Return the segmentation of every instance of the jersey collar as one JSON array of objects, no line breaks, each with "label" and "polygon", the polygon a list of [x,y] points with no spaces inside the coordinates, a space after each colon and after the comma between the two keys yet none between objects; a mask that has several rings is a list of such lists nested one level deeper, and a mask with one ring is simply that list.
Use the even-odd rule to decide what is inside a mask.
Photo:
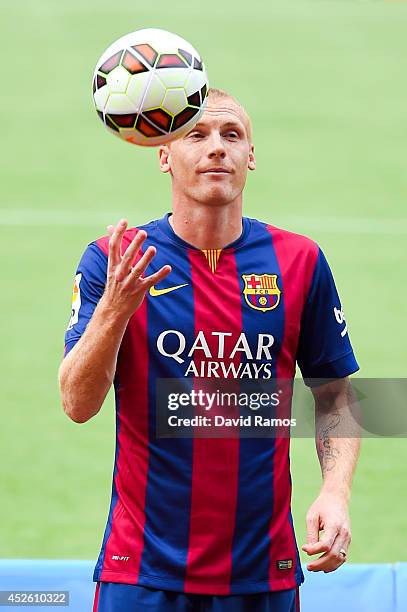
[{"label": "jersey collar", "polygon": [[[158,227],[171,241],[184,248],[196,250],[201,250],[184,240],[175,233],[169,222],[169,218],[172,213],[170,212],[164,215],[161,219],[157,220]],[[237,239],[225,246],[221,251],[231,250],[235,250],[242,246],[246,240],[251,228],[251,220],[246,217],[242,217],[242,233]]]}]

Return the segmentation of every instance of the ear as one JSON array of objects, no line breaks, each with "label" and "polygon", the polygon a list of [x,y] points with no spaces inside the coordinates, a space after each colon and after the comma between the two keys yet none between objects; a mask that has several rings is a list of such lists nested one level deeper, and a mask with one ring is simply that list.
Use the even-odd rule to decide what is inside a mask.
[{"label": "ear", "polygon": [[255,170],[256,166],[256,162],[254,152],[254,144],[250,145],[249,157],[248,162],[248,166],[249,170]]},{"label": "ear", "polygon": [[171,161],[170,150],[168,146],[169,145],[161,145],[159,148],[159,153],[158,151],[159,157],[160,171],[164,173],[170,172],[171,170]]}]

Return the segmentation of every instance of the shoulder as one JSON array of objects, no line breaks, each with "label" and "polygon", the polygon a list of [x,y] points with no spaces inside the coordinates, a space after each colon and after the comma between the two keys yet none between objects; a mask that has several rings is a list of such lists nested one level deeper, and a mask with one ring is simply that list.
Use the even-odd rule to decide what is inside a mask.
[{"label": "shoulder", "polygon": [[277,250],[291,255],[291,257],[305,257],[315,260],[318,256],[320,248],[318,244],[310,237],[281,228],[267,222],[254,219],[250,219],[253,225],[258,227],[269,233],[272,239],[273,246]]}]

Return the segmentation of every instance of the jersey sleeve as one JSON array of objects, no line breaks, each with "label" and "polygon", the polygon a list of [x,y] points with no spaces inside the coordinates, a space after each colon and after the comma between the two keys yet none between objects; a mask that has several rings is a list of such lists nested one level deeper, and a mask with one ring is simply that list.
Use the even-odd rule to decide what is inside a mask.
[{"label": "jersey sleeve", "polygon": [[71,317],[65,335],[65,346],[64,355],[65,357],[82,336],[104,291],[106,282],[107,270],[107,255],[100,249],[96,243],[90,243],[86,249],[80,261],[75,275],[72,299],[72,304]]},{"label": "jersey sleeve", "polygon": [[359,369],[350,341],[346,322],[331,270],[321,248],[319,250],[309,290],[302,315],[297,357],[297,361],[305,382],[309,386],[315,384],[311,379],[332,379],[345,377],[355,372]]}]

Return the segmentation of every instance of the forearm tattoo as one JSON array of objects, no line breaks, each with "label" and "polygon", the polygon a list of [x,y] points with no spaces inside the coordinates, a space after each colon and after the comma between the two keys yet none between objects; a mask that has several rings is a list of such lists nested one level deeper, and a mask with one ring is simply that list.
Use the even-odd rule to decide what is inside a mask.
[{"label": "forearm tattoo", "polygon": [[334,445],[335,437],[332,437],[332,433],[337,429],[340,423],[341,419],[339,412],[335,411],[328,415],[320,416],[318,421],[325,421],[323,424],[319,422],[317,430],[317,450],[323,474],[334,469],[335,466],[340,455],[340,450]]}]

